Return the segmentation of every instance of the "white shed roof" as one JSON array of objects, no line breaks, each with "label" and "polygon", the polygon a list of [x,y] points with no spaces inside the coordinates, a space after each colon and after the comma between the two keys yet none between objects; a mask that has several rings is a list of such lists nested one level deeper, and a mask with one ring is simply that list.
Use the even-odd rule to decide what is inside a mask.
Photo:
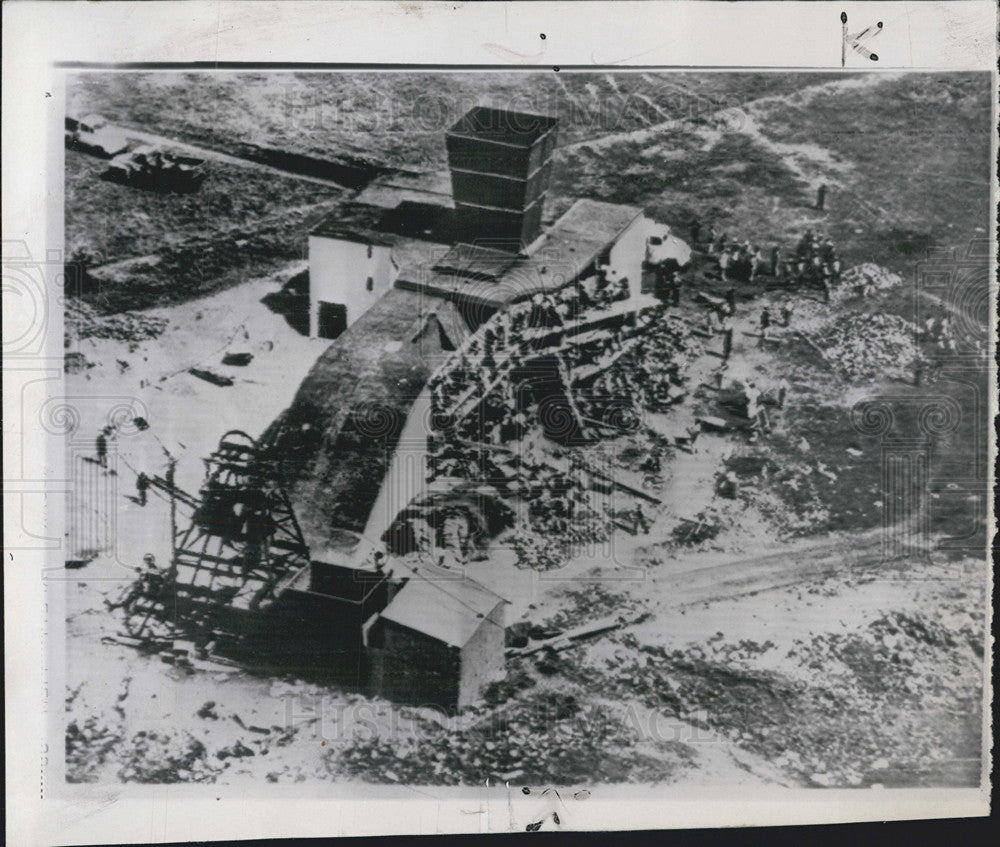
[{"label": "white shed roof", "polygon": [[462,648],[498,605],[508,601],[471,579],[435,573],[432,577],[418,576],[410,579],[381,614],[381,618],[416,631],[454,647]]}]

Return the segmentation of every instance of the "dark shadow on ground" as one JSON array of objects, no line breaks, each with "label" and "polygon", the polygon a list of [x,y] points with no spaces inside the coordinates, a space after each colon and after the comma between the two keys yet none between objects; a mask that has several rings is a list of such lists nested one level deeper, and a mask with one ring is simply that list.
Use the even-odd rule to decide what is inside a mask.
[{"label": "dark shadow on ground", "polygon": [[300,334],[309,335],[309,270],[304,270],[287,281],[280,291],[268,294],[260,300],[265,305],[274,313],[282,315],[290,327]]}]

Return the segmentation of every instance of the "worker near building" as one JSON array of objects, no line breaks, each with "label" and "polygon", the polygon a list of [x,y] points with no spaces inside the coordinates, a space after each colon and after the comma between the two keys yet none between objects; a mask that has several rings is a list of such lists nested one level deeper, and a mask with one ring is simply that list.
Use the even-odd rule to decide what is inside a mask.
[{"label": "worker near building", "polygon": [[770,261],[769,268],[770,276],[774,277],[778,277],[779,271],[781,264],[781,251],[779,246],[776,245],[771,248],[770,255]]},{"label": "worker near building", "polygon": [[739,487],[739,481],[735,474],[730,470],[718,472],[716,479],[715,492],[717,496],[729,499],[735,499],[738,493]]},{"label": "worker near building", "polygon": [[831,238],[827,237],[824,241],[820,249],[820,255],[822,260],[825,264],[829,265],[832,271],[839,270],[839,263],[833,243]]},{"label": "worker near building", "polygon": [[719,265],[722,279],[725,281],[729,281],[729,269],[731,260],[730,255],[728,250],[722,249],[719,255]]},{"label": "worker near building", "polygon": [[138,503],[142,508],[147,504],[147,493],[150,486],[150,479],[144,472],[140,472],[137,477],[136,482],[136,488]]},{"label": "worker near building", "polygon": [[156,563],[155,556],[151,553],[146,552],[143,557],[143,566],[142,579],[148,584],[156,581],[162,577],[162,573]]},{"label": "worker near building", "polygon": [[654,475],[660,473],[662,469],[662,459],[659,449],[654,449],[643,463],[641,469],[648,473]]},{"label": "worker near building", "polygon": [[680,270],[674,270],[671,275],[670,290],[670,304],[675,307],[679,306],[681,289],[683,284],[683,280],[679,271]]},{"label": "worker near building", "polygon": [[782,409],[784,408],[788,393],[790,389],[790,386],[787,380],[781,379],[778,386],[776,397],[776,402],[777,408]]},{"label": "worker near building", "polygon": [[736,310],[736,294],[735,287],[729,286],[724,295],[729,315],[734,315]]},{"label": "worker near building", "polygon": [[707,252],[711,255],[714,251],[717,235],[713,225],[709,223],[706,233],[705,241],[707,246]]},{"label": "worker near building", "polygon": [[747,418],[751,421],[754,426],[755,432],[763,434],[769,431],[770,426],[766,411],[761,401],[762,393],[753,381],[749,381],[746,386],[745,393],[747,404]]},{"label": "worker near building", "polygon": [[750,255],[750,262],[751,266],[750,271],[750,280],[751,282],[755,281],[757,276],[764,264],[763,254],[761,249],[759,246],[755,246]]},{"label": "worker near building", "polygon": [[796,258],[804,261],[810,259],[813,249],[814,238],[812,231],[807,229],[798,243],[796,249]]},{"label": "worker near building", "polygon": [[793,312],[791,306],[787,304],[782,306],[780,313],[780,325],[787,329],[790,325]]},{"label": "worker near building", "polygon": [[110,431],[107,426],[97,435],[95,446],[97,462],[103,468],[107,468],[108,431]]},{"label": "worker near building", "polygon": [[762,311],[759,319],[760,337],[758,342],[758,346],[763,346],[768,330],[772,323],[771,314],[769,308],[765,307]]},{"label": "worker near building", "polygon": [[732,351],[734,330],[731,326],[728,326],[722,330],[723,341],[722,352],[721,354],[723,362],[727,362],[731,355]]},{"label": "worker near building", "polygon": [[830,303],[831,299],[831,273],[827,265],[823,265],[819,278],[819,282],[823,295],[824,303]]},{"label": "worker near building", "polygon": [[143,557],[143,567],[134,569],[138,576],[116,602],[105,600],[105,606],[110,612],[121,607],[130,612],[136,601],[144,596],[153,596],[161,588],[163,581],[163,574],[157,566],[153,554],[147,552]]}]

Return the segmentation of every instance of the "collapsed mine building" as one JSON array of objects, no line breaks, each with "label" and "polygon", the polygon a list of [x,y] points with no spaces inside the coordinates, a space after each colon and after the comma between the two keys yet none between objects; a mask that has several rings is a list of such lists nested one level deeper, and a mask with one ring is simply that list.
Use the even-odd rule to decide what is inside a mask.
[{"label": "collapsed mine building", "polygon": [[[473,555],[520,518],[527,501],[560,503],[553,531],[576,532],[584,518],[606,523],[587,498],[609,481],[574,457],[562,468],[535,467],[528,451],[510,449],[532,430],[559,444],[581,444],[617,433],[630,398],[587,395],[587,388],[623,356],[643,354],[635,346],[666,308],[643,287],[643,271],[651,243],[662,247],[670,233],[635,207],[578,198],[553,220],[544,217],[557,131],[557,119],[479,106],[468,113],[445,134],[450,175],[383,175],[315,226],[309,237],[309,331],[330,341],[288,408],[258,441],[230,432],[207,462],[201,494],[179,504],[170,593],[137,609],[143,621],[132,633],[148,635],[164,619],[194,640],[281,667],[326,668],[350,683],[395,700],[461,708],[478,700],[485,685],[504,672],[506,599],[464,575],[449,554]],[[416,568],[403,563],[430,546],[436,554]]]}]

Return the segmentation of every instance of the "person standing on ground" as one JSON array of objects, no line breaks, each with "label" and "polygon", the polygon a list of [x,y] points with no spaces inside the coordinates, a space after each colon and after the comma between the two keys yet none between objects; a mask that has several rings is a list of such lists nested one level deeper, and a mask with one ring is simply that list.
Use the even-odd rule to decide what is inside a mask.
[{"label": "person standing on ground", "polygon": [[707,229],[705,241],[707,246],[707,251],[710,256],[713,253],[716,240],[716,233],[714,228],[710,223]]},{"label": "person standing on ground", "polygon": [[137,477],[136,482],[136,487],[138,502],[141,507],[145,507],[147,503],[147,492],[150,486],[150,479],[144,472],[140,472]]},{"label": "person standing on ground", "polygon": [[825,266],[823,266],[820,278],[820,284],[822,289],[824,301],[826,304],[830,303],[831,297],[831,277],[829,269]]},{"label": "person standing on ground", "polygon": [[670,280],[670,301],[672,306],[675,307],[679,306],[680,300],[680,295],[682,284],[682,279],[679,271],[675,270],[672,274]]},{"label": "person standing on ground", "polygon": [[822,212],[825,208],[825,203],[827,191],[827,187],[826,184],[821,184],[817,190],[816,209]]},{"label": "person standing on ground", "polygon": [[692,247],[696,247],[699,243],[699,240],[701,228],[701,224],[698,218],[696,217],[691,221],[690,228],[690,234],[692,243]]},{"label": "person standing on ground", "polygon": [[754,282],[763,265],[763,257],[761,249],[759,246],[755,246],[751,255],[750,261],[751,261],[750,281]]},{"label": "person standing on ground", "polygon": [[771,325],[771,315],[769,309],[766,307],[762,310],[759,322],[760,332],[760,336],[758,346],[763,346],[767,332]]},{"label": "person standing on ground", "polygon": [[780,265],[781,252],[779,247],[776,245],[772,247],[770,254],[770,275],[777,278]]},{"label": "person standing on ground", "polygon": [[778,386],[776,404],[779,409],[784,409],[785,404],[790,387],[790,385],[786,379],[781,379]]},{"label": "person standing on ground", "polygon": [[107,435],[108,429],[104,428],[97,437],[95,447],[98,464],[103,468],[107,468],[107,450],[108,442]]},{"label": "person standing on ground", "polygon": [[731,326],[727,326],[723,331],[722,361],[727,362],[732,352],[733,338],[733,329]]}]

